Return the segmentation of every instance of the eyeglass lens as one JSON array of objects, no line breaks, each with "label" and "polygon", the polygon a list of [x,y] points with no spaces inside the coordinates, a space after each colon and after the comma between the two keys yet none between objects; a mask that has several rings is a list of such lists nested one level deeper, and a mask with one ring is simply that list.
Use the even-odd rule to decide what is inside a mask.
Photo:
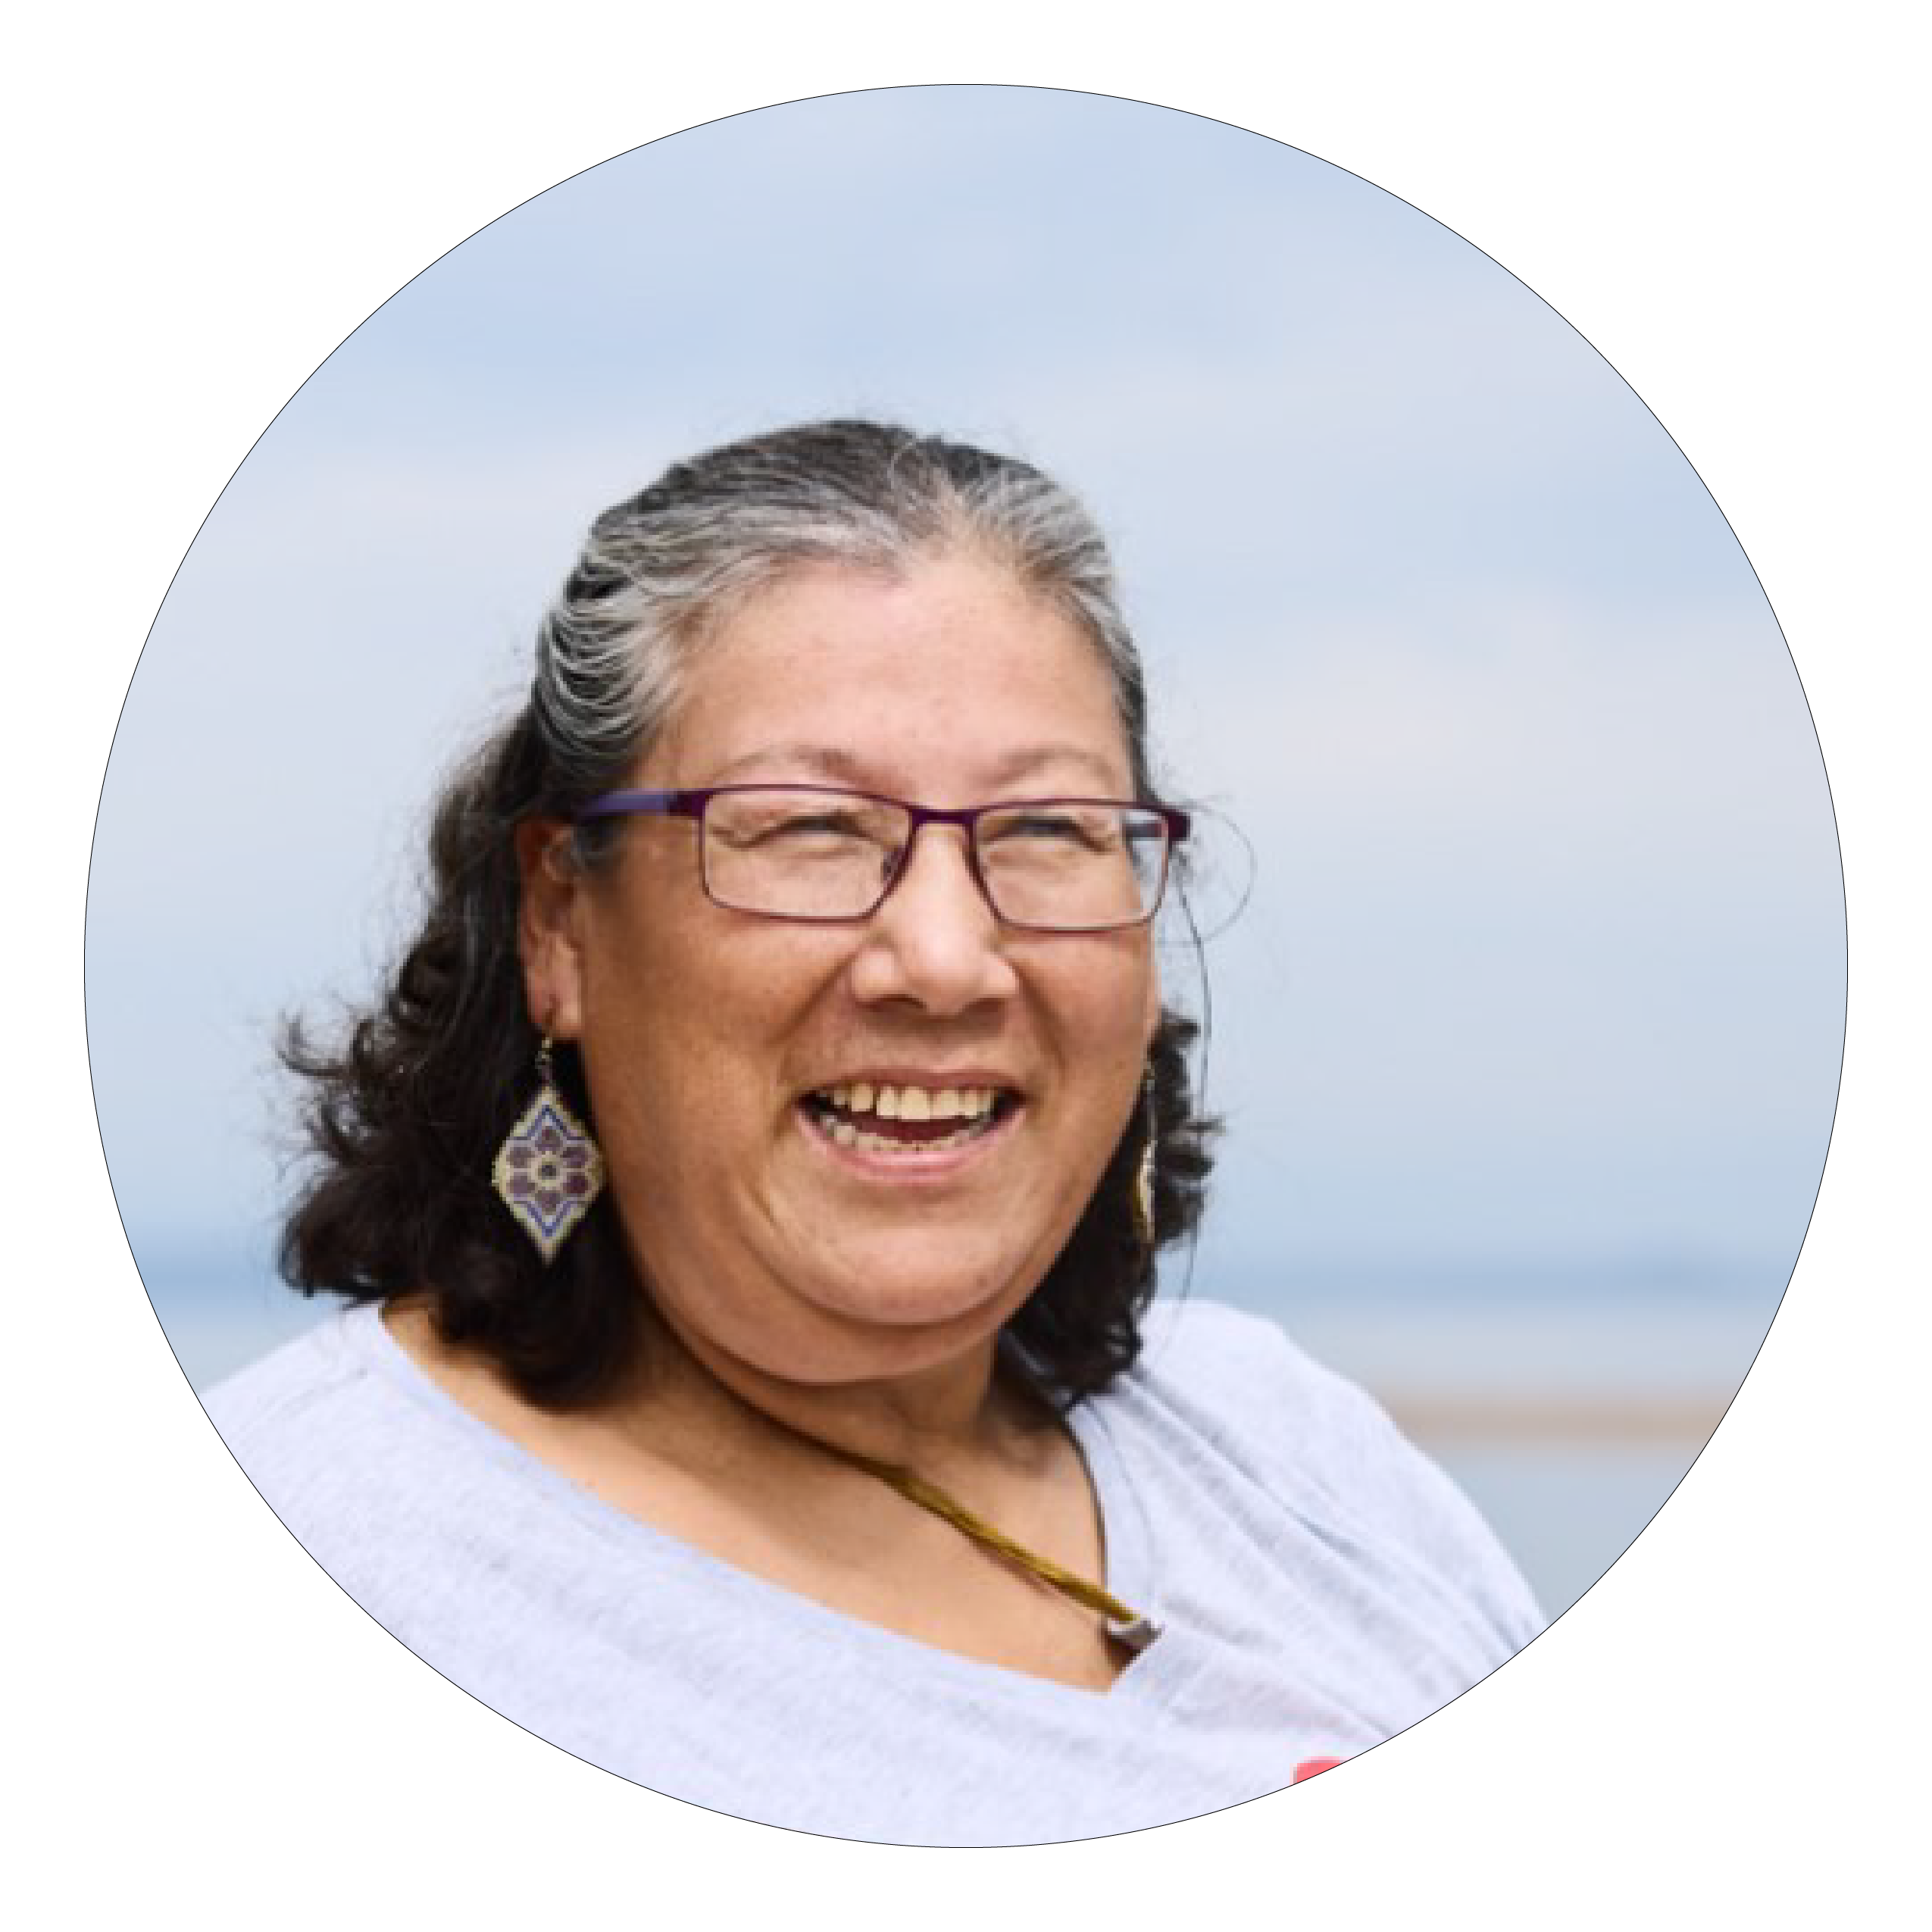
[{"label": "eyeglass lens", "polygon": [[[808,919],[862,918],[878,908],[894,880],[914,827],[911,813],[893,802],[833,791],[749,788],[716,793],[705,804],[703,850],[707,889],[721,903],[739,910]],[[1056,930],[1095,930],[1136,923],[1152,915],[1161,894],[1167,865],[1168,827],[1158,813],[1130,805],[1064,800],[1022,802],[983,812],[974,824],[975,858],[995,912],[1008,923]]]}]

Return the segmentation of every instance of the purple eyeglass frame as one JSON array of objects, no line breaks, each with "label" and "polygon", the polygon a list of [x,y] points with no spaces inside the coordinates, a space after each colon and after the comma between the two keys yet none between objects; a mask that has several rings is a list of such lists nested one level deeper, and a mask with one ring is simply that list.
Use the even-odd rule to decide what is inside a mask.
[{"label": "purple eyeglass frame", "polygon": [[[965,834],[965,853],[970,871],[986,905],[1002,923],[1017,929],[1049,933],[1099,933],[1128,930],[1151,923],[1164,899],[1173,850],[1186,839],[1192,827],[1190,814],[1178,808],[1136,801],[1074,796],[1005,800],[968,808],[933,808],[891,796],[846,787],[799,783],[749,783],[669,790],[616,790],[592,799],[575,816],[578,824],[621,815],[682,816],[702,824],[709,802],[715,797],[752,792],[806,793],[849,798],[892,806],[908,813],[910,821],[906,840],[892,863],[877,897],[864,911],[846,914],[799,914],[754,911],[752,915],[814,924],[852,923],[874,917],[905,874],[919,832],[929,823],[958,826]],[[980,865],[977,824],[984,814],[1058,805],[1103,805],[1147,813],[1163,821],[1167,830],[1161,885],[1152,908],[1138,918],[1093,927],[1040,926],[1009,918],[1000,911]],[[711,889],[700,845],[700,874],[707,896],[727,911],[752,911],[718,899]]]}]

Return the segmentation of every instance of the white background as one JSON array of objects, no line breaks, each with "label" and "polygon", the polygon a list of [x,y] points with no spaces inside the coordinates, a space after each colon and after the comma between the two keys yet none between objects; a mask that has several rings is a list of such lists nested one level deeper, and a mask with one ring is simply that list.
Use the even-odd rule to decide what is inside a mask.
[{"label": "white background", "polygon": [[[673,30],[643,9],[345,4],[319,14],[101,8],[14,36],[9,117],[8,508],[9,1211],[27,1243],[8,1271],[11,1757],[30,1777],[7,1878],[33,1924],[94,1924],[180,1909],[206,1925],[527,1922],[702,1915],[711,1924],[976,1925],[990,1918],[1135,1924],[1346,1912],[1357,1923],[1890,1922],[1923,1814],[1919,1365],[1926,1291],[1924,639],[1921,113],[1903,11],[1631,5],[1601,14],[1499,4],[1298,12],[1201,5],[1135,25],[1117,9],[982,6],[969,39],[908,27],[911,11],[850,5]],[[1730,518],[1785,627],[1818,721],[1845,844],[1853,1002],[1837,1136],[1805,1255],[1760,1363],[1711,1449],[1637,1547],[1578,1609],[1487,1685],[1394,1744],[1295,1792],[1186,1827],[1083,1846],[964,1855],[846,1845],[750,1827],[642,1793],[515,1731],[417,1664],[331,1586],[265,1513],[188,1395],[148,1308],[116,1223],[86,1084],[80,954],[88,833],[117,706],[145,630],[205,509],[283,399],[367,312],[450,242],[566,174],[699,119],[818,91],[924,80],[1018,80],[1136,95],[1286,139],[1417,203],[1518,274],[1594,342],[1674,433]]]}]

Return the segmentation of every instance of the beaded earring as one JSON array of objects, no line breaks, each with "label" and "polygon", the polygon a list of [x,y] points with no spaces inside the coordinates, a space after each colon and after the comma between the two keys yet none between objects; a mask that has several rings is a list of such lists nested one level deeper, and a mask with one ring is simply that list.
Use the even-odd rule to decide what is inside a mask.
[{"label": "beaded earring", "polygon": [[502,1143],[492,1168],[492,1185],[548,1266],[580,1224],[605,1184],[605,1166],[595,1139],[558,1092],[553,1077],[552,1039],[546,1034],[536,1054],[537,1091]]}]

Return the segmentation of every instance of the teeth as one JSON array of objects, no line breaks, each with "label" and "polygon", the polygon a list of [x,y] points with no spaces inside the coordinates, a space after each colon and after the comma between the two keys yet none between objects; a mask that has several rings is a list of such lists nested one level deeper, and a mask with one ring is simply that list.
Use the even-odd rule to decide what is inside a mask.
[{"label": "teeth", "polygon": [[896,1086],[856,1081],[819,1089],[818,1097],[836,1111],[818,1116],[820,1127],[840,1147],[902,1155],[908,1152],[906,1142],[869,1131],[858,1122],[863,1117],[924,1121],[958,1121],[961,1124],[952,1132],[917,1143],[918,1151],[932,1152],[962,1144],[990,1129],[996,1104],[996,1089],[984,1087],[932,1089],[909,1086]]},{"label": "teeth", "polygon": [[896,1086],[858,1082],[835,1085],[820,1090],[821,1096],[841,1114],[857,1116],[872,1114],[880,1118],[924,1121],[955,1119],[977,1122],[992,1113],[996,1104],[996,1089],[983,1087],[930,1089],[915,1086]]}]

